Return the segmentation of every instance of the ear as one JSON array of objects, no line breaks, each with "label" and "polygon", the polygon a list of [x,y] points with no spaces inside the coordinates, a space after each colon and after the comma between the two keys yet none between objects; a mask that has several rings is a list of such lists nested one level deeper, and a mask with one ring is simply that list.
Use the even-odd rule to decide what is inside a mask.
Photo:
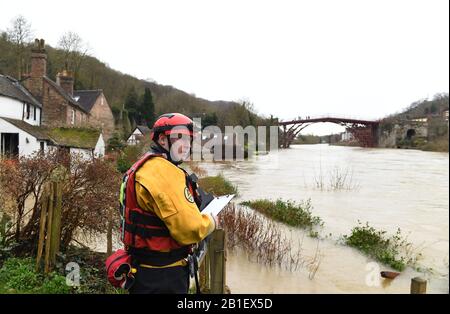
[{"label": "ear", "polygon": [[166,147],[167,143],[168,145],[167,141],[167,137],[163,134],[161,134],[163,133],[159,134],[158,138],[158,142],[161,146]]}]

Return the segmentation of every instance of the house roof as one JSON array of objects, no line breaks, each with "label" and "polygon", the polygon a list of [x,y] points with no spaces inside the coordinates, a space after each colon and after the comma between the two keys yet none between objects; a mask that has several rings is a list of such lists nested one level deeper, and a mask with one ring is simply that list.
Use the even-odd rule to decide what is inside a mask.
[{"label": "house roof", "polygon": [[0,74],[0,95],[8,97],[27,103],[34,105],[42,109],[42,104],[34,98],[28,90],[17,80],[9,76],[5,76]]},{"label": "house roof", "polygon": [[137,125],[137,127],[136,128],[140,130],[140,131],[143,135],[147,134],[151,132],[151,129],[144,125]]},{"label": "house roof", "polygon": [[94,149],[96,145],[101,134],[100,130],[89,128],[78,128],[60,127],[58,128],[52,128],[47,131],[49,136],[53,141],[56,145],[61,146],[78,148],[89,149]]},{"label": "house roof", "polygon": [[80,90],[74,91],[74,97],[79,104],[88,112],[90,112],[95,103],[97,99],[103,92],[100,88],[99,90]]},{"label": "house roof", "polygon": [[137,125],[135,129],[129,134],[128,138],[129,140],[132,135],[133,135],[136,130],[136,129],[140,131],[142,134],[143,135],[149,134],[151,131],[151,129],[144,125]]},{"label": "house roof", "polygon": [[45,76],[44,77],[44,78],[60,95],[71,104],[75,107],[79,108],[81,110],[86,113],[90,113],[89,112],[85,110],[83,106],[80,104],[71,96],[60,86],[54,82],[49,78]]},{"label": "house roof", "polygon": [[50,138],[47,133],[45,128],[38,126],[34,126],[21,120],[11,119],[12,118],[1,117],[1,119],[3,119],[8,122],[20,129],[33,136],[40,140],[50,140]]},{"label": "house roof", "polygon": [[51,128],[40,126],[33,126],[21,120],[19,120],[2,117],[1,118],[29,134],[40,140],[46,140],[57,146],[71,147],[85,149],[94,149],[101,134],[101,131],[93,128],[77,128],[63,127]]}]

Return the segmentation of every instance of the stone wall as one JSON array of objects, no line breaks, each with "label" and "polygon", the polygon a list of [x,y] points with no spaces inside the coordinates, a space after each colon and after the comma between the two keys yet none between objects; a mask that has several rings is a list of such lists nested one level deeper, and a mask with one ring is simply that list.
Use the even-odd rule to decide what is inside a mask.
[{"label": "stone wall", "polygon": [[420,138],[427,139],[428,135],[428,122],[421,122],[409,121],[402,123],[394,123],[388,127],[381,125],[379,133],[379,147],[390,148],[398,147],[396,146],[408,137],[408,131],[416,138]]}]

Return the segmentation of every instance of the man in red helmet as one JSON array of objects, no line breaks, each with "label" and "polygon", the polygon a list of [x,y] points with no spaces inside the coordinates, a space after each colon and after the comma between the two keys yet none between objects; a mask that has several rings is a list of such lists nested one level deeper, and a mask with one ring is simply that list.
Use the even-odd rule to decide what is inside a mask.
[{"label": "man in red helmet", "polygon": [[177,166],[189,158],[194,131],[193,121],[184,115],[177,113],[171,113],[160,116],[154,124],[151,135],[154,144],[149,152],[128,171],[124,179],[121,190],[121,202],[123,210],[123,240],[126,250],[132,257],[136,270],[134,283],[130,289],[130,293],[187,293],[189,288],[189,278],[192,273],[192,260],[191,256],[194,245],[207,237],[216,227],[217,218],[210,215],[202,214],[198,208],[204,207],[200,195],[204,195],[198,188],[195,180],[182,169]]}]

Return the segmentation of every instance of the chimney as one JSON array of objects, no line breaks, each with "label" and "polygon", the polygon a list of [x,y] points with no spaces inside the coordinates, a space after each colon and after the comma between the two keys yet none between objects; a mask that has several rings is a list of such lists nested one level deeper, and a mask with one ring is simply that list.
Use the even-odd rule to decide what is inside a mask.
[{"label": "chimney", "polygon": [[66,70],[63,70],[63,72],[58,73],[56,77],[56,83],[60,86],[71,96],[73,96],[74,84],[74,80],[70,72]]},{"label": "chimney", "polygon": [[45,49],[45,41],[42,39],[35,39],[34,45],[31,51],[31,72],[21,77],[25,86],[32,94],[35,97],[42,102],[43,94],[43,78],[46,74],[47,59],[47,55]]},{"label": "chimney", "polygon": [[42,39],[35,39],[34,47],[32,48],[31,59],[31,70],[30,77],[35,78],[41,78],[46,75],[47,57],[47,55],[45,49],[45,41]]}]

